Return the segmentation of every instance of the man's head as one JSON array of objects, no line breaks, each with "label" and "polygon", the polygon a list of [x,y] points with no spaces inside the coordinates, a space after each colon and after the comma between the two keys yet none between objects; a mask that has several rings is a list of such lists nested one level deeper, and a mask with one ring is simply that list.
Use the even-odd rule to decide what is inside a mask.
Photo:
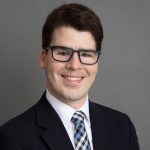
[{"label": "man's head", "polygon": [[98,18],[93,11],[86,7],[82,5],[78,4],[67,4],[55,9],[48,17],[43,27],[43,50],[41,54],[40,61],[41,68],[46,71],[46,76],[47,86],[50,93],[57,98],[62,101],[76,108],[81,107],[87,98],[88,92],[94,81],[97,73],[98,67],[97,63],[99,56],[99,52],[101,45],[103,34],[102,28]]},{"label": "man's head", "polygon": [[69,26],[75,28],[76,30],[83,31],[89,31],[93,36],[95,40],[96,44],[96,48],[97,50],[101,50],[101,45],[103,37],[103,31],[101,23],[99,18],[92,10],[85,6],[80,4],[64,4],[54,10],[49,14],[45,23],[43,27],[42,34],[42,47],[43,49],[47,48],[50,44],[52,40],[53,36],[53,33],[55,29],[61,26]]}]

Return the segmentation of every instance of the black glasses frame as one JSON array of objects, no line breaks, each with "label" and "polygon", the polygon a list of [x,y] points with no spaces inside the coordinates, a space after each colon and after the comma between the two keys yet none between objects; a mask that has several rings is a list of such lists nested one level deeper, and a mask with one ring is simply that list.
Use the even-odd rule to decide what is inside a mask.
[{"label": "black glasses frame", "polygon": [[[98,50],[83,49],[75,50],[74,49],[63,46],[50,46],[45,49],[47,52],[50,48],[52,52],[52,58],[57,61],[64,62],[69,62],[71,59],[74,53],[77,53],[80,61],[82,64],[89,65],[93,65],[97,63],[99,59],[99,57],[101,54],[102,53]],[[64,50],[68,50],[72,52],[71,55],[69,59],[64,61],[62,60],[55,59],[54,54],[53,56],[53,51],[56,49],[59,48]],[[90,64],[92,63],[86,63],[82,62],[81,58],[80,57],[80,52],[93,52],[93,51],[97,53],[97,59],[94,63]]]}]

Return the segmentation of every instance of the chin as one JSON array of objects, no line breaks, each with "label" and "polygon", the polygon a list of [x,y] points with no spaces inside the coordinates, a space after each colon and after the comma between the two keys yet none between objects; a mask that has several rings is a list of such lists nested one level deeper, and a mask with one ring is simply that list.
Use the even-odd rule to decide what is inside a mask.
[{"label": "chin", "polygon": [[70,101],[80,101],[85,100],[86,96],[87,95],[82,95],[77,93],[73,93],[71,94],[67,95],[69,94],[65,95],[64,94],[64,99]]}]

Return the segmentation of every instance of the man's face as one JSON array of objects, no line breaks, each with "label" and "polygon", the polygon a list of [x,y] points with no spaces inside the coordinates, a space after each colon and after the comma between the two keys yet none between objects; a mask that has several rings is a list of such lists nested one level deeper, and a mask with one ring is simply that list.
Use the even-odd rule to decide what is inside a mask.
[{"label": "man's face", "polygon": [[[61,62],[57,61],[52,58],[52,52],[50,48],[47,54],[45,51],[42,51],[40,58],[40,65],[42,69],[45,69],[46,73],[46,77],[47,85],[49,92],[54,96],[60,100],[70,105],[74,103],[78,105],[82,105],[86,99],[88,94],[89,89],[95,79],[97,72],[98,64],[90,65],[86,65],[81,63],[80,61],[77,53],[74,53],[74,54],[69,62]],[[71,48],[76,50],[81,49],[89,49],[96,50],[96,44],[94,38],[90,32],[84,31],[79,31],[71,27],[64,27],[64,26],[55,29],[53,35],[53,39],[51,43],[51,46],[63,46]]]}]

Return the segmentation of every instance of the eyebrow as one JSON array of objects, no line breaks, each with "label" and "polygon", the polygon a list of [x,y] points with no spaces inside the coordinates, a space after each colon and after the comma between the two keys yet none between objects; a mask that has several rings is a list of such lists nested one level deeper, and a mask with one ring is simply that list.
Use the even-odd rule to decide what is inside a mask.
[{"label": "eyebrow", "polygon": [[65,49],[78,50],[93,51],[97,51],[98,50],[92,49],[88,49],[82,48],[74,49],[70,47],[58,45],[53,45],[49,47],[59,47]]}]

